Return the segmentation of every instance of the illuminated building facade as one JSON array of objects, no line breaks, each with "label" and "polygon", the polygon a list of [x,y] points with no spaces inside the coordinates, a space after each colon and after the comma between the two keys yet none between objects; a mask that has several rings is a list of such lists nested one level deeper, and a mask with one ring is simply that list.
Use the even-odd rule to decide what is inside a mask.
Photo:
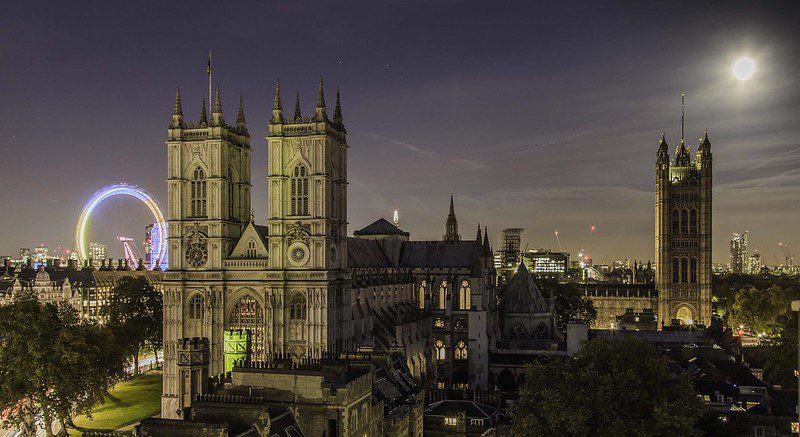
[{"label": "illuminated building facade", "polygon": [[730,272],[739,274],[744,273],[750,273],[748,266],[747,246],[748,240],[748,232],[746,231],[742,234],[734,233],[730,243]]},{"label": "illuminated building facade", "polygon": [[89,242],[89,252],[88,256],[92,261],[95,267],[99,267],[102,260],[106,259],[107,253],[107,247],[105,244],[94,242]]},{"label": "illuminated building facade", "polygon": [[759,274],[764,266],[760,254],[756,252],[751,255],[748,259],[748,270],[750,274]]},{"label": "illuminated building facade", "polygon": [[682,137],[674,161],[670,161],[669,147],[663,133],[658,149],[656,164],[655,203],[655,282],[659,295],[658,322],[661,327],[671,324],[676,319],[682,322],[709,325],[711,320],[711,284],[712,266],[711,262],[712,248],[711,244],[712,228],[712,152],[707,130],[700,142],[694,161],[683,137],[683,115],[681,122]]},{"label": "illuminated building facade", "polygon": [[565,275],[569,267],[569,254],[565,252],[558,252],[542,249],[533,249],[523,254],[523,260],[528,270],[535,274],[542,274],[558,276]]}]

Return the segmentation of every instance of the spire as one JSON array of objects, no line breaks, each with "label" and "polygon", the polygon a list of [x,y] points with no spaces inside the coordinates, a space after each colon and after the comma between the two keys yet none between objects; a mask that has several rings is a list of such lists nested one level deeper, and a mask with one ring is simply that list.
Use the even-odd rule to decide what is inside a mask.
[{"label": "spire", "polygon": [[685,122],[685,93],[684,91],[681,95],[681,144],[684,144],[685,140],[685,128],[684,130]]},{"label": "spire", "polygon": [[296,97],[295,112],[294,117],[295,121],[300,121],[298,120],[302,118],[300,107],[300,102],[299,91],[296,92]]},{"label": "spire", "polygon": [[341,109],[340,98],[340,93],[337,87],[336,98],[334,113],[334,117],[333,120],[336,125],[343,128],[343,121]]},{"label": "spire", "polygon": [[446,222],[446,230],[443,236],[443,240],[449,242],[460,241],[460,236],[458,233],[458,225],[454,210],[453,196],[451,193],[450,200],[450,204],[449,213]]},{"label": "spire", "polygon": [[204,95],[202,98],[202,106],[201,110],[200,123],[205,123],[206,125],[208,121],[206,109],[206,101]]},{"label": "spire", "polygon": [[212,124],[217,126],[224,123],[222,107],[220,93],[220,88],[219,84],[217,84],[213,109],[212,114]]},{"label": "spire", "polygon": [[317,103],[315,111],[315,121],[323,121],[327,120],[326,106],[324,96],[324,90],[323,79],[320,75],[319,89],[318,90]]},{"label": "spire", "polygon": [[237,128],[245,133],[249,132],[247,130],[246,123],[243,106],[243,98],[240,93],[239,105],[237,117]]},{"label": "spire", "polygon": [[708,136],[708,129],[705,129],[704,136],[701,146],[704,148],[710,148],[711,144],[709,139]]},{"label": "spire", "polygon": [[324,96],[324,88],[323,79],[321,75],[320,78],[318,92],[317,107],[320,108],[325,108],[326,106]]},{"label": "spire", "polygon": [[282,123],[283,121],[282,106],[280,94],[280,84],[279,79],[276,83],[275,94],[273,106],[273,115],[270,121],[270,124],[275,124]]},{"label": "spire", "polygon": [[490,253],[491,249],[490,249],[488,233],[488,227],[484,227],[483,244],[484,250],[487,255]]},{"label": "spire", "polygon": [[661,139],[659,143],[657,155],[657,161],[669,161],[669,154],[668,145],[665,138],[665,131],[662,131]]},{"label": "spire", "polygon": [[478,244],[482,244],[482,242],[481,227],[479,221],[477,227],[476,243]]},{"label": "spire", "polygon": [[175,100],[174,107],[171,124],[170,123],[170,128],[181,128],[183,124],[183,117],[181,100],[179,88],[176,88]]}]

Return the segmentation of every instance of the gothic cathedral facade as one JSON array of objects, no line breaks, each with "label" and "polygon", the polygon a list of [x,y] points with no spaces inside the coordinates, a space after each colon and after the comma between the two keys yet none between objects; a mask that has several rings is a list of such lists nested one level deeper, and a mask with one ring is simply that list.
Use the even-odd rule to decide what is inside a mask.
[{"label": "gothic cathedral facade", "polygon": [[176,92],[175,105],[168,133],[168,218],[170,261],[162,281],[164,296],[164,371],[162,417],[178,417],[191,402],[191,393],[203,392],[201,378],[182,362],[192,360],[181,353],[181,338],[203,337],[209,341],[208,373],[215,376],[230,370],[231,358],[241,357],[242,345],[251,359],[262,359],[269,354],[284,354],[295,358],[318,357],[325,351],[349,351],[352,334],[350,276],[347,270],[346,211],[347,185],[347,142],[338,99],[333,120],[328,118],[321,80],[314,117],[301,117],[298,97],[294,116],[287,120],[283,115],[278,84],[268,136],[268,226],[255,225],[250,203],[250,140],[241,99],[235,125],[225,123],[218,86],[209,119],[204,100],[199,122],[184,122],[180,93]]},{"label": "gothic cathedral facade", "polygon": [[655,204],[655,250],[656,288],[658,292],[658,321],[661,328],[678,321],[683,324],[702,324],[708,326],[711,320],[712,237],[712,153],[707,131],[700,141],[696,155],[693,161],[690,149],[684,142],[682,121],[682,137],[673,162],[670,162],[669,148],[663,132],[659,146],[656,163]]}]

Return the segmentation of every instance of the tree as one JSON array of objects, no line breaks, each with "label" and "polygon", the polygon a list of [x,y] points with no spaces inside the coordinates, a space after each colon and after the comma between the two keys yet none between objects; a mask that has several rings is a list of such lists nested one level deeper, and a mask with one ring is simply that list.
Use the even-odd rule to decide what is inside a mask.
[{"label": "tree", "polygon": [[103,315],[107,321],[107,325],[117,339],[118,343],[133,361],[133,374],[138,375],[139,354],[142,348],[149,346],[154,348],[160,345],[162,340],[163,300],[162,296],[145,277],[122,277],[112,291],[112,295],[103,310]]},{"label": "tree", "polygon": [[32,293],[16,295],[13,304],[0,307],[0,397],[0,410],[7,421],[27,433],[32,432],[34,418],[40,417],[44,420],[46,434],[51,435],[52,423],[56,420],[62,424],[62,432],[74,413],[87,411],[92,405],[106,397],[108,388],[123,374],[124,362],[108,329],[95,325],[83,324],[72,307],[57,307],[52,304],[41,304]]},{"label": "tree", "polygon": [[520,389],[519,401],[512,410],[513,425],[512,435],[695,435],[694,425],[702,414],[702,405],[694,393],[689,375],[674,375],[668,370],[669,362],[651,343],[632,338],[616,340],[593,340],[588,342],[583,350],[571,358],[555,359],[530,365],[526,371],[526,378]]},{"label": "tree", "polygon": [[561,283],[552,278],[537,278],[537,283],[541,290],[551,297],[555,298],[556,318],[556,324],[562,332],[566,332],[568,321],[577,319],[590,323],[596,319],[597,312],[592,301],[584,297],[580,290],[575,283]]},{"label": "tree", "polygon": [[765,289],[758,289],[754,287],[745,288],[736,293],[735,300],[731,308],[729,321],[735,328],[743,324],[748,330],[757,334],[764,334],[768,337],[775,335],[778,329],[778,320],[788,309],[793,296],[793,291],[777,285],[773,285]]}]

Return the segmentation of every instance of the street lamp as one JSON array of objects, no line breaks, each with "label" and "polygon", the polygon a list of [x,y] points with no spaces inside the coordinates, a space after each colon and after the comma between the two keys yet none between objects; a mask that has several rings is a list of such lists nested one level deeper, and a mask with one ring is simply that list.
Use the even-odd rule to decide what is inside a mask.
[{"label": "street lamp", "polygon": [[[798,370],[800,370],[800,313],[798,313]],[[794,300],[791,304],[791,310],[796,312],[800,312],[800,300]],[[798,384],[798,405],[796,408],[796,413],[798,416],[798,423],[800,423],[800,384]],[[800,372],[796,371],[795,373],[800,379]]]}]

